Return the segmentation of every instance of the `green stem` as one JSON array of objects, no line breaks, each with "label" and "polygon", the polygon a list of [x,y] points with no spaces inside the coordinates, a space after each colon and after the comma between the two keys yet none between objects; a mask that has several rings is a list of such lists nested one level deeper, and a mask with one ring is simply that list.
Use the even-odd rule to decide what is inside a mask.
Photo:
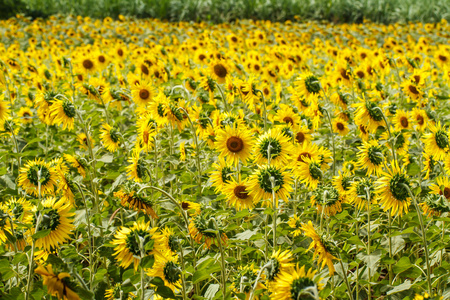
[{"label": "green stem", "polygon": [[[369,258],[371,251],[371,223],[370,213],[371,215],[371,205],[370,192],[368,187],[365,187],[366,195],[367,195],[368,207],[367,213],[368,217],[368,231],[367,229],[368,235],[367,251],[367,255]],[[369,265],[368,268],[368,298],[369,300],[372,298],[371,295],[371,270]]]},{"label": "green stem", "polygon": [[256,94],[257,93],[259,92],[261,95],[262,100],[263,104],[264,114],[264,131],[266,131],[267,125],[267,112],[265,98],[263,92],[260,90],[256,90]]},{"label": "green stem", "polygon": [[[388,233],[389,239],[388,237],[389,249],[389,257],[393,259],[392,242],[391,232],[392,222],[392,218],[391,213],[392,212],[388,211]],[[392,264],[389,264],[389,284],[392,285],[393,283],[393,277]]]},{"label": "green stem", "polygon": [[186,300],[186,289],[185,272],[185,266],[184,261],[183,250],[181,246],[180,248],[180,259],[182,271],[181,273],[182,287],[182,294],[183,300]]},{"label": "green stem", "polygon": [[385,115],[380,107],[375,107],[374,110],[377,109],[380,111],[384,121],[385,121],[386,126],[389,134],[389,139],[390,139],[392,154],[394,162],[396,160],[395,151],[395,147],[394,149],[395,144],[393,139],[392,134],[390,130],[390,126]]},{"label": "green stem", "polygon": [[432,295],[432,291],[431,274],[431,267],[429,259],[429,254],[426,236],[426,232],[424,226],[422,215],[422,214],[416,200],[416,198],[412,193],[408,185],[404,184],[402,184],[404,187],[408,192],[413,201],[419,220],[421,230],[422,234],[423,246],[425,250],[425,256],[427,268],[427,274],[428,292],[431,296]]},{"label": "green stem", "polygon": [[334,133],[332,129],[332,124],[331,119],[329,113],[325,108],[324,111],[325,111],[329,122],[331,138],[332,139],[333,157],[333,166],[332,164],[333,176],[337,175],[335,173],[336,156],[335,152],[335,148]]},{"label": "green stem", "polygon": [[339,255],[339,260],[342,270],[343,274],[342,275],[344,280],[347,287],[347,289],[349,297],[350,300],[353,300],[353,296],[351,290],[350,283],[349,285],[348,279],[346,275],[345,269],[342,260],[340,253]]},{"label": "green stem", "polygon": [[226,269],[224,253],[222,245],[221,234],[216,221],[213,217],[212,219],[216,227],[216,235],[218,240],[219,248],[221,256],[221,270],[222,294],[222,299],[225,300],[226,298]]},{"label": "green stem", "polygon": [[226,111],[229,112],[229,110],[227,102],[223,92],[219,84],[216,81],[216,86],[217,86],[222,98],[224,105]]}]

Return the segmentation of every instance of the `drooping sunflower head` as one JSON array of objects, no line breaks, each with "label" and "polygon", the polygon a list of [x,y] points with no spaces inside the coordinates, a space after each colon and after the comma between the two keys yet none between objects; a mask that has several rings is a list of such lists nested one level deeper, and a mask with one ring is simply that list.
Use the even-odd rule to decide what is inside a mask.
[{"label": "drooping sunflower head", "polygon": [[106,123],[102,125],[103,129],[99,130],[101,131],[101,137],[100,135],[103,144],[107,150],[111,152],[115,152],[119,147],[120,141],[120,134],[118,130],[114,127],[110,126],[110,125]]},{"label": "drooping sunflower head", "polygon": [[323,175],[319,158],[317,157],[311,157],[311,158],[306,155],[301,155],[301,161],[298,161],[296,166],[293,170],[294,175],[303,183],[307,185],[310,190],[315,189],[320,180],[322,179]]},{"label": "drooping sunflower head", "polygon": [[382,146],[376,141],[371,140],[373,141],[365,142],[364,141],[364,145],[358,150],[360,150],[358,154],[359,158],[356,164],[359,168],[367,168],[366,175],[374,174],[379,175],[382,170],[384,159]]},{"label": "drooping sunflower head", "polygon": [[422,200],[424,201],[418,205],[423,209],[423,214],[428,216],[429,217],[435,216],[437,217],[441,215],[442,213],[446,213],[450,212],[450,206],[448,202],[448,199],[443,195],[433,194],[429,194]]},{"label": "drooping sunflower head", "polygon": [[345,200],[350,190],[351,185],[353,176],[352,175],[349,171],[342,171],[344,172],[339,171],[339,175],[334,177],[333,176],[333,181],[332,183],[333,185],[341,196],[343,200]]},{"label": "drooping sunflower head", "polygon": [[72,130],[74,126],[74,119],[76,115],[76,109],[74,105],[71,101],[67,100],[56,100],[50,108],[50,116],[53,121],[53,123],[58,125],[63,124],[63,129],[67,129]]},{"label": "drooping sunflower head", "polygon": [[439,121],[437,124],[438,125],[430,124],[430,128],[431,132],[425,135],[424,134],[425,151],[430,154],[434,156],[438,160],[444,160],[449,146],[449,135],[447,131],[443,127]]},{"label": "drooping sunflower head", "polygon": [[155,204],[149,199],[146,196],[137,194],[137,191],[132,189],[128,191],[121,190],[114,193],[114,196],[119,198],[121,201],[121,205],[126,208],[135,210],[139,212],[141,211],[153,218],[159,218],[154,210]]},{"label": "drooping sunflower head", "polygon": [[43,279],[43,282],[47,287],[48,292],[50,295],[58,297],[58,299],[62,299],[81,300],[79,296],[75,291],[77,287],[76,283],[70,279],[70,274],[66,272],[62,272],[54,271],[52,266],[53,265],[49,264],[45,266],[40,264],[35,270],[35,273],[41,275]]},{"label": "drooping sunflower head", "polygon": [[266,277],[269,282],[275,282],[280,274],[284,272],[292,270],[294,266],[292,254],[289,250],[282,251],[280,249],[273,253],[269,261],[269,265],[266,269]]},{"label": "drooping sunflower head", "polygon": [[320,93],[321,89],[321,85],[319,80],[318,77],[313,74],[309,72],[302,74],[298,79],[297,77],[296,83],[298,90],[298,92],[306,98],[309,98],[311,94],[312,95],[316,95]]},{"label": "drooping sunflower head", "polygon": [[[377,202],[377,195],[375,192],[375,186],[373,182],[370,178],[363,178],[363,179],[355,181],[351,184],[351,187],[349,193],[349,203],[355,205],[358,209],[362,210],[363,209],[367,209],[369,205]],[[369,202],[370,199],[370,203]]]},{"label": "drooping sunflower head", "polygon": [[219,242],[223,246],[227,244],[228,238],[222,227],[218,224],[219,228],[216,228],[214,221],[206,216],[202,214],[198,214],[193,217],[189,225],[189,233],[196,242],[200,244],[204,243],[204,247],[210,249],[212,245],[219,247]]},{"label": "drooping sunflower head", "polygon": [[[250,293],[253,288],[255,281],[257,277],[258,270],[254,266],[253,264],[249,264],[251,265],[240,266],[236,273],[234,275],[231,280],[232,282],[231,288],[237,293],[244,293],[248,297]],[[258,283],[256,289],[257,290],[262,289],[264,286],[260,283]]]},{"label": "drooping sunflower head", "polygon": [[302,233],[301,228],[302,223],[300,218],[299,218],[298,214],[296,214],[289,218],[288,222],[287,222],[290,227],[290,228],[294,230],[292,233],[294,237],[298,236]]},{"label": "drooping sunflower head", "polygon": [[107,300],[114,300],[118,299],[123,300],[132,300],[136,297],[135,296],[132,292],[126,292],[122,290],[122,284],[117,282],[114,286],[109,289],[106,289],[105,292],[104,298]]},{"label": "drooping sunflower head", "polygon": [[214,163],[212,166],[214,170],[214,171],[211,172],[210,180],[211,180],[213,186],[215,186],[216,191],[218,191],[222,190],[225,185],[230,182],[231,182],[231,179],[234,174],[233,168],[230,164],[226,163],[224,159],[219,157],[219,158],[218,162]]},{"label": "drooping sunflower head", "polygon": [[153,277],[159,277],[164,280],[165,285],[171,289],[175,292],[181,288],[181,268],[178,262],[177,256],[173,256],[170,252],[165,252],[155,263],[152,268],[147,271],[147,275]]}]

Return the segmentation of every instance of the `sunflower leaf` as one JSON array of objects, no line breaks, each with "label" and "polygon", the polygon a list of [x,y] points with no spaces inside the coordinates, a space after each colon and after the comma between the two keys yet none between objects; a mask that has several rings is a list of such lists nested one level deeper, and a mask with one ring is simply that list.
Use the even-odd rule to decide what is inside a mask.
[{"label": "sunflower leaf", "polygon": [[38,233],[33,234],[32,237],[33,239],[37,239],[42,238],[50,234],[51,233],[51,229],[45,229],[47,230],[43,230],[36,232]]}]

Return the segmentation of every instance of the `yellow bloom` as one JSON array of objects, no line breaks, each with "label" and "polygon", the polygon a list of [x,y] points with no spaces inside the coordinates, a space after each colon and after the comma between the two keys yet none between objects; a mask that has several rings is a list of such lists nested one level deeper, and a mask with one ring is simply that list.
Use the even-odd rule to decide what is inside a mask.
[{"label": "yellow bloom", "polygon": [[224,158],[230,163],[237,165],[241,160],[243,164],[246,164],[248,159],[250,159],[253,145],[253,142],[250,131],[244,127],[237,127],[225,126],[224,130],[220,130],[217,134],[215,145],[216,149],[220,152],[219,157]]},{"label": "yellow bloom", "polygon": [[24,188],[27,193],[30,193],[36,196],[39,196],[39,181],[40,183],[40,191],[41,195],[50,194],[54,194],[57,183],[57,175],[54,168],[50,166],[50,164],[40,159],[36,159],[33,161],[28,161],[25,166],[21,168],[18,180],[19,185]]},{"label": "yellow bloom", "polygon": [[224,185],[222,191],[227,197],[227,201],[230,206],[233,206],[239,211],[243,209],[247,209],[252,210],[255,204],[253,195],[250,194],[249,189],[249,185],[247,180],[242,181],[240,180],[237,182],[232,176],[231,179],[228,183]]},{"label": "yellow bloom", "polygon": [[162,256],[154,263],[153,267],[146,272],[148,276],[155,277],[160,277],[164,282],[165,286],[169,287],[173,292],[179,291],[181,287],[181,268],[178,262],[177,256],[173,256],[168,252],[164,252]]},{"label": "yellow bloom", "polygon": [[51,265],[50,264],[46,266],[40,265],[35,269],[35,272],[43,277],[43,282],[47,287],[48,293],[53,296],[57,296],[59,300],[81,300],[77,293],[73,289],[73,284],[68,285],[68,279],[70,278],[70,274],[66,272],[62,272],[55,274]]},{"label": "yellow bloom", "polygon": [[120,136],[119,132],[108,124],[107,125],[106,123],[102,125],[103,129],[100,130],[101,134],[100,136],[103,144],[107,150],[111,152],[115,152],[119,147],[120,141]]},{"label": "yellow bloom", "polygon": [[293,147],[290,141],[289,142],[289,137],[285,136],[279,128],[271,129],[264,134],[259,137],[255,144],[254,151],[255,162],[258,164],[268,164],[276,166],[286,166],[291,159],[291,155],[293,152]]},{"label": "yellow bloom", "polygon": [[368,142],[364,142],[363,146],[359,148],[358,156],[359,158],[356,164],[360,169],[367,168],[366,176],[373,174],[379,176],[382,171],[383,166],[384,158],[382,151],[382,146],[380,146],[378,142],[374,140]]},{"label": "yellow bloom", "polygon": [[423,141],[425,145],[425,152],[433,156],[436,160],[440,161],[444,160],[449,146],[449,139],[448,132],[442,127],[440,122],[436,125],[432,123],[428,124],[431,132],[424,135]]},{"label": "yellow bloom", "polygon": [[294,269],[287,271],[281,272],[277,281],[271,288],[273,294],[272,295],[271,299],[275,300],[298,299],[319,299],[319,292],[323,286],[321,284],[317,284],[314,277],[316,270],[309,269],[308,271],[305,271],[305,265],[300,268],[297,265]]}]

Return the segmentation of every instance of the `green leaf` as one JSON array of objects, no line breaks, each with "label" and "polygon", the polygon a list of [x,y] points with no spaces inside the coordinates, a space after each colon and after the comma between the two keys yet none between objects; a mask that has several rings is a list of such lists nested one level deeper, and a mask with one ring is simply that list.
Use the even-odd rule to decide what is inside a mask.
[{"label": "green leaf", "polygon": [[146,268],[152,268],[155,261],[154,257],[152,254],[151,256],[147,256],[142,259],[141,262],[141,267]]},{"label": "green leaf", "polygon": [[218,284],[210,284],[208,288],[205,293],[205,297],[208,299],[213,299],[217,292],[220,288],[220,285]]},{"label": "green leaf", "polygon": [[192,278],[193,284],[195,284],[210,277],[210,276],[212,273],[217,272],[221,270],[220,264],[214,264],[216,265],[212,265],[210,268],[206,269],[201,269],[196,271],[193,275],[193,280]]},{"label": "green leaf", "polygon": [[395,265],[393,268],[394,273],[399,273],[403,272],[407,270],[413,266],[410,261],[408,257],[402,257]]},{"label": "green leaf", "polygon": [[176,299],[176,298],[173,292],[169,287],[165,286],[161,286],[157,288],[156,293],[161,296],[165,298]]},{"label": "green leaf", "polygon": [[24,253],[17,253],[14,257],[14,259],[12,261],[13,264],[23,263],[27,262],[27,255]]},{"label": "green leaf", "polygon": [[[410,289],[412,285],[410,280],[406,280],[405,282],[395,287],[386,294],[389,295],[403,291],[408,290]],[[409,262],[409,259],[408,260]]]},{"label": "green leaf", "polygon": [[235,238],[238,240],[244,241],[248,240],[259,231],[257,230],[247,230],[241,233],[237,234]]},{"label": "green leaf", "polygon": [[33,239],[37,239],[42,238],[50,234],[51,233],[51,229],[45,229],[47,230],[43,230],[36,232],[38,233],[33,234],[32,237]]}]

